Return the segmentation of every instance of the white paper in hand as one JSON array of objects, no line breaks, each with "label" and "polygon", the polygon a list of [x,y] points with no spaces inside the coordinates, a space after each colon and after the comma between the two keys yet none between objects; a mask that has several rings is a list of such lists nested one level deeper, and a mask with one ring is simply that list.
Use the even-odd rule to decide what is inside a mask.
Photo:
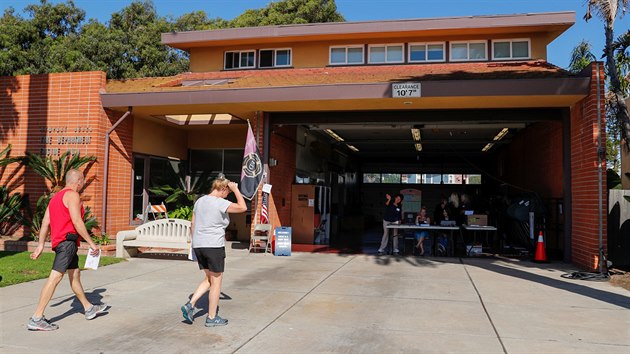
[{"label": "white paper in hand", "polygon": [[191,247],[189,250],[188,259],[192,261],[197,261],[196,253],[195,253],[193,248]]},{"label": "white paper in hand", "polygon": [[88,269],[92,269],[94,270],[98,269],[99,264],[101,255],[101,251],[99,249],[98,255],[94,256],[89,251],[88,253],[85,264],[84,268]]}]

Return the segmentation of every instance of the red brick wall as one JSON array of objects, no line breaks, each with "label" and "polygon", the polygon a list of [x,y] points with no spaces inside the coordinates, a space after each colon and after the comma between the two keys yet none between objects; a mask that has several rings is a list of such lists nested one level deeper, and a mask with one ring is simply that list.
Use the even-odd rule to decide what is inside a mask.
[{"label": "red brick wall", "polygon": [[537,123],[528,127],[519,134],[507,148],[500,158],[503,171],[501,178],[519,187],[537,192],[543,199],[552,197],[559,198],[563,196],[563,177],[562,158],[563,154],[562,139],[562,122],[550,121]]},{"label": "red brick wall", "polygon": [[284,126],[280,127],[274,126],[272,129],[270,147],[270,156],[278,161],[277,165],[270,168],[270,182],[273,186],[272,193],[274,197],[275,206],[282,226],[291,226],[291,187],[294,181],[296,172],[296,148],[295,144],[296,134],[296,126]]},{"label": "red brick wall", "polygon": [[[113,237],[120,231],[134,228],[130,224],[131,205],[133,156],[132,152],[133,140],[133,113],[122,121],[110,135],[109,154],[108,182],[107,191],[108,196],[106,208],[107,215],[106,218],[107,225],[106,232]],[[119,112],[107,111],[104,117],[105,128],[103,134],[103,159],[100,160],[104,162],[104,138],[106,131],[112,127],[123,115]],[[102,211],[99,211],[98,217],[100,221]]]},{"label": "red brick wall", "polygon": [[[598,216],[598,175],[600,171],[597,154],[598,144],[598,133],[601,132],[602,146],[605,146],[605,113],[604,90],[604,71],[603,64],[599,63],[600,76],[599,87],[600,99],[598,111],[597,96],[598,92],[597,69],[595,62],[591,66],[591,87],[590,94],[584,99],[571,108],[571,156],[572,184],[572,261],[576,264],[591,270],[597,269],[599,258],[598,254],[599,220],[603,222],[602,229],[607,231],[607,203],[605,161],[602,162],[601,205],[602,213]],[[606,233],[602,231],[605,250],[607,241]],[[598,112],[601,116],[601,122],[598,127]]]},{"label": "red brick wall", "polygon": [[[12,144],[12,156],[24,155],[26,151],[58,157],[69,149],[78,152],[82,155],[95,155],[101,162],[102,154],[103,110],[98,92],[105,86],[105,72],[81,72],[9,77],[0,77],[0,145],[3,149],[7,144]],[[36,200],[47,190],[46,182],[34,173],[24,168],[16,170],[17,165],[10,165],[0,177],[0,184],[18,185],[15,191],[27,193],[31,204],[34,208]],[[96,163],[86,172],[87,178],[96,178],[85,190],[83,194],[90,198],[84,205],[92,207],[93,211],[98,212],[100,195],[100,164]],[[28,230],[21,230],[17,236],[26,235]]]}]

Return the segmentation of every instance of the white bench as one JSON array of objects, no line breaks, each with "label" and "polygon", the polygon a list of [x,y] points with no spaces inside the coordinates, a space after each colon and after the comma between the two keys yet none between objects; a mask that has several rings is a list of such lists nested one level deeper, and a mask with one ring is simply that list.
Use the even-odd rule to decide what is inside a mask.
[{"label": "white bench", "polygon": [[145,223],[132,230],[121,231],[117,233],[116,240],[116,257],[123,258],[131,257],[137,254],[137,247],[151,247],[181,249],[188,249],[190,245],[191,222],[183,219],[160,219]]}]

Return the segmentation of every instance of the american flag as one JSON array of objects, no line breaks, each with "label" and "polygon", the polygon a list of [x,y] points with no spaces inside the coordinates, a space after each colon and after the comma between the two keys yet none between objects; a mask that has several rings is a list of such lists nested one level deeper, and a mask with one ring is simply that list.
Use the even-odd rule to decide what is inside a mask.
[{"label": "american flag", "polygon": [[267,207],[268,201],[268,193],[263,192],[262,195],[262,202],[260,218],[260,223],[263,224],[269,224],[268,206]]}]

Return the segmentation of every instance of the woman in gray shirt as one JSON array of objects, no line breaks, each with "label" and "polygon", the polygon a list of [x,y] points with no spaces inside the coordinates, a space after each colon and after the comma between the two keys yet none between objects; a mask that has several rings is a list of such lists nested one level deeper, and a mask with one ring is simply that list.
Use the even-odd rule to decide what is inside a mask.
[{"label": "woman in gray shirt", "polygon": [[[246,204],[237,184],[224,178],[217,178],[213,183],[211,193],[203,196],[197,200],[194,206],[192,221],[192,247],[200,269],[204,272],[205,277],[193,294],[189,302],[181,307],[182,314],[186,320],[192,323],[194,319],[194,310],[196,302],[205,292],[209,291],[209,297],[208,316],[205,322],[205,326],[210,327],[227,325],[228,320],[220,317],[217,313],[225,262],[225,229],[229,224],[230,219],[228,213],[244,213],[247,209]],[[237,203],[233,203],[225,199],[232,191],[235,195]]]}]

